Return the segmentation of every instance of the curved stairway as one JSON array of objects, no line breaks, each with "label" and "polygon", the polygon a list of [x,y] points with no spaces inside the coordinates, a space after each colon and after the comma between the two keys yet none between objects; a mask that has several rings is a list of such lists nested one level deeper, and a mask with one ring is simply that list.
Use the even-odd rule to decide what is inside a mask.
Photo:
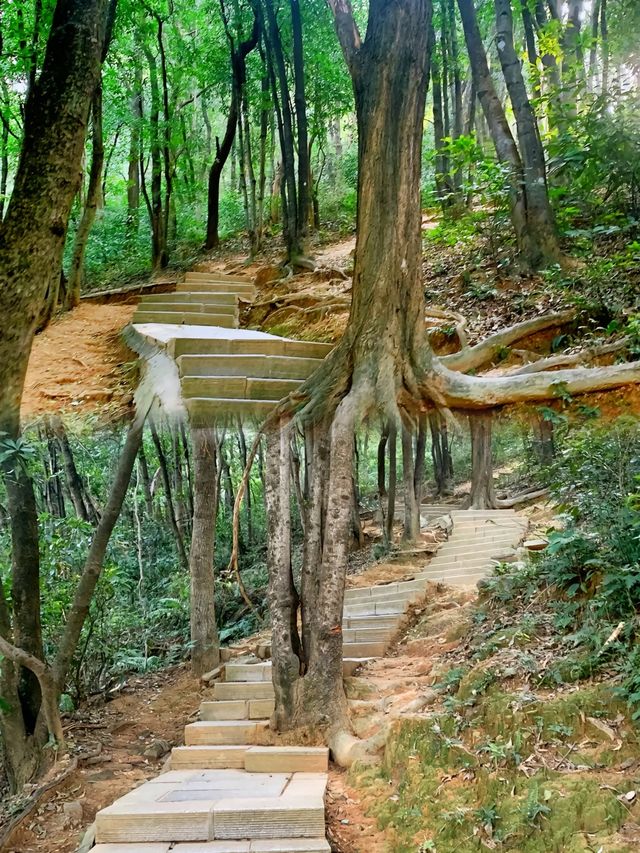
[{"label": "curved stairway", "polygon": [[[268,723],[274,704],[270,662],[239,660],[225,665],[225,680],[214,684],[212,699],[202,702],[199,721],[185,726],[185,745],[172,750],[170,770],[136,789],[96,815],[96,853],[304,853],[330,853],[325,834],[323,797],[327,785],[328,751],[325,747],[274,746]],[[400,582],[346,590],[343,622],[345,654],[368,653],[366,658],[345,658],[345,674],[350,674],[368,659],[383,655],[400,627],[409,606],[423,598],[430,580],[455,584],[472,583],[486,575],[501,557],[510,558],[526,531],[527,521],[512,511],[452,511],[453,533],[423,570]]]}]

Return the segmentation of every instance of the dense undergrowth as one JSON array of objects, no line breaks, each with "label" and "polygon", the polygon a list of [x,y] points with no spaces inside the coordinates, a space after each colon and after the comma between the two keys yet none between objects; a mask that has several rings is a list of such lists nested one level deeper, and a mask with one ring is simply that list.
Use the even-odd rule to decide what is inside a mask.
[{"label": "dense undergrowth", "polygon": [[637,849],[636,789],[640,750],[638,723],[640,716],[638,617],[640,602],[640,432],[637,419],[625,416],[612,423],[568,418],[556,427],[557,455],[537,473],[550,486],[555,515],[547,549],[533,556],[518,570],[506,563],[483,585],[481,597],[457,647],[445,656],[435,682],[441,697],[436,710],[424,718],[400,723],[389,741],[382,768],[358,772],[357,780],[370,798],[370,808],[382,828],[390,831],[396,853],[471,851],[489,849],[516,851],[601,851],[624,853]]}]

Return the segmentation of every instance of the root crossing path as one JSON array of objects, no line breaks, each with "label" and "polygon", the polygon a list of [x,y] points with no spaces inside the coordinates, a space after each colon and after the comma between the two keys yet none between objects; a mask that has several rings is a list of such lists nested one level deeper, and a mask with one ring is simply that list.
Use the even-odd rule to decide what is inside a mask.
[{"label": "root crossing path", "polygon": [[[169,770],[97,813],[95,853],[285,853],[330,853],[325,836],[324,794],[326,789],[329,753],[325,747],[295,746],[279,743],[268,722],[275,706],[270,663],[246,657],[225,665],[224,680],[213,685],[213,697],[201,704],[199,721],[185,727],[185,745],[172,750]],[[528,523],[513,511],[455,511],[450,512],[454,530],[426,568],[396,583],[347,590],[344,611],[344,673],[349,675],[367,662],[384,655],[401,626],[410,605],[425,597],[430,581],[464,586],[485,577],[498,560],[511,559]],[[439,514],[440,508],[424,507],[428,515]]]}]

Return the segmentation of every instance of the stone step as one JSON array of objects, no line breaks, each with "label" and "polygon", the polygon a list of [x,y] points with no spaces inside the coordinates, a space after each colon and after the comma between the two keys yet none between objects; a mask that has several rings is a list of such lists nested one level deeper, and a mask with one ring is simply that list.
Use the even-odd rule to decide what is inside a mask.
[{"label": "stone step", "polygon": [[245,744],[239,745],[198,745],[174,747],[171,754],[171,770],[200,769],[245,769],[245,755],[249,746]]},{"label": "stone step", "polygon": [[269,726],[269,721],[265,719],[254,721],[237,720],[217,721],[202,721],[189,724],[185,727],[185,746],[200,745],[236,745],[255,744],[260,734],[268,730]]},{"label": "stone step", "polygon": [[142,842],[140,843],[115,843],[99,844],[91,848],[91,853],[169,853],[171,844],[167,842],[147,843]]},{"label": "stone step", "polygon": [[250,664],[234,663],[228,663],[225,667],[225,678],[226,682],[267,682],[271,683],[272,675],[271,663]]},{"label": "stone step", "polygon": [[[201,315],[216,316],[220,315],[231,317],[237,322],[238,314],[236,305],[216,304],[211,305],[203,302],[188,301],[184,301],[174,298],[172,302],[167,302],[148,304],[142,301],[138,307],[136,313],[162,312],[167,313],[180,313],[197,317]],[[193,320],[197,325],[197,319]]]},{"label": "stone step", "polygon": [[344,644],[360,643],[383,642],[387,645],[394,632],[394,629],[386,627],[385,628],[343,629],[343,640]]},{"label": "stone step", "polygon": [[96,840],[100,843],[206,841],[221,839],[253,840],[258,838],[319,837],[324,829],[324,796],[327,779],[326,773],[303,772],[299,773],[255,773],[233,770],[169,771],[133,790],[96,816]]},{"label": "stone step", "polygon": [[274,696],[273,685],[270,678],[268,682],[218,682],[213,685],[213,695],[215,700],[228,701],[243,699],[247,700],[270,699]]},{"label": "stone step", "polygon": [[202,280],[190,280],[181,283],[176,286],[176,292],[198,292],[221,293],[232,292],[237,294],[239,298],[245,301],[252,301],[255,297],[257,292],[255,287],[251,283],[246,283],[226,281]]},{"label": "stone step", "polygon": [[182,355],[216,355],[225,354],[248,355],[280,355],[323,359],[333,348],[333,344],[291,340],[265,336],[254,338],[243,337],[239,338],[210,338],[206,339],[190,338],[183,338],[176,340],[174,351],[176,358]]},{"label": "stone step", "polygon": [[152,294],[143,296],[140,301],[139,306],[155,306],[176,303],[190,305],[194,304],[212,306],[216,307],[215,313],[236,313],[238,308],[238,298],[236,294],[230,293],[197,293],[186,291],[188,292]]},{"label": "stone step", "polygon": [[490,556],[494,553],[501,553],[513,549],[513,538],[509,538],[502,540],[493,540],[486,542],[480,542],[468,544],[462,544],[458,545],[452,544],[447,547],[442,547],[432,559],[430,564],[437,560],[448,560],[471,555],[486,556]]},{"label": "stone step", "polygon": [[232,416],[242,419],[256,419],[262,421],[277,405],[280,400],[272,400],[268,401],[195,397],[185,399],[185,404],[192,426],[207,426],[218,423],[222,419]]},{"label": "stone step", "polygon": [[231,282],[243,284],[248,284],[254,286],[252,277],[245,275],[221,272],[219,271],[196,271],[192,270],[185,273],[185,281],[203,281],[226,282]]},{"label": "stone step", "polygon": [[177,312],[154,310],[142,310],[138,309],[131,320],[132,324],[144,324],[148,323],[178,325],[195,325],[216,326],[224,328],[237,328],[236,318],[229,315],[208,313],[198,313],[196,322],[195,315],[183,311]]},{"label": "stone step", "polygon": [[396,614],[401,615],[405,613],[410,603],[406,599],[398,601],[372,601],[369,603],[358,603],[345,605],[343,613],[343,617],[385,615]]},{"label": "stone step", "polygon": [[187,397],[235,399],[246,399],[264,401],[279,400],[296,390],[300,385],[302,380],[293,379],[269,379],[248,377],[224,376],[198,377],[190,376],[182,376],[181,385],[183,396]]},{"label": "stone step", "polygon": [[255,720],[268,718],[273,714],[274,706],[274,698],[265,699],[216,701],[203,701],[200,707],[200,719],[204,721],[247,720]]},{"label": "stone step", "polygon": [[518,516],[514,509],[494,510],[488,509],[484,510],[462,509],[452,509],[449,513],[454,521],[458,520],[473,519],[485,519],[490,518],[494,519],[509,518],[514,518]]},{"label": "stone step", "polygon": [[311,375],[321,363],[321,359],[294,356],[268,355],[256,357],[252,355],[240,354],[224,354],[220,355],[184,355],[176,358],[182,377],[217,377],[228,376],[279,379],[293,379],[301,381]]},{"label": "stone step", "polygon": [[462,572],[449,574],[445,573],[441,576],[432,576],[429,580],[435,583],[442,583],[453,586],[462,586],[475,585],[478,581],[483,580],[488,576],[489,572],[483,572],[476,569],[469,572]]},{"label": "stone step", "polygon": [[399,622],[398,615],[393,615],[373,616],[366,615],[362,616],[351,616],[343,619],[343,630],[350,629],[361,630],[371,628],[385,628],[394,632]]},{"label": "stone step", "polygon": [[434,577],[439,577],[447,573],[454,573],[471,570],[489,572],[497,563],[497,561],[482,558],[474,559],[469,558],[468,560],[449,561],[435,565],[430,565],[418,574],[421,580],[430,580]]},{"label": "stone step", "polygon": [[326,773],[328,769],[329,750],[324,747],[314,747],[294,746],[288,747],[254,746],[247,750],[245,757],[245,770],[252,772],[261,772],[265,773],[286,772]]},{"label": "stone step", "polygon": [[394,595],[419,593],[424,590],[424,585],[420,581],[412,580],[412,581],[393,583],[371,587],[355,589],[350,589],[345,591],[345,601],[350,601],[363,600],[386,597]]}]

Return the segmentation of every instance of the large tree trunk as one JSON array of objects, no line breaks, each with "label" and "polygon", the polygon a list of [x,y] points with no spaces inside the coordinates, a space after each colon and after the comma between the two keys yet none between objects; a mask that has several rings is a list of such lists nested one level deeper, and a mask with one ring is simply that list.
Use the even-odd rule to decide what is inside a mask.
[{"label": "large tree trunk", "polygon": [[[11,197],[0,231],[0,431],[15,439],[19,433],[20,404],[30,350],[48,289],[58,279],[71,206],[80,182],[80,169],[90,105],[95,92],[107,41],[112,4],[107,0],[58,0],[53,17],[41,73],[30,89],[25,112],[23,145]],[[38,547],[37,517],[31,481],[20,460],[16,462],[14,475],[7,478],[14,545],[12,595],[14,602],[13,643],[33,649],[40,658]],[[19,706],[14,706],[14,714],[0,716],[4,744],[10,742],[12,783],[17,786],[36,769],[40,743],[34,744],[30,728],[39,700],[32,676],[26,677],[14,688],[24,696],[24,718],[18,720]],[[12,664],[4,662],[2,691],[13,682]],[[7,625],[0,627],[4,638]]]},{"label": "large tree trunk", "polygon": [[[303,636],[311,635],[301,660],[297,652],[291,613],[296,599],[287,581],[288,535],[277,515],[288,515],[286,494],[271,505],[269,529],[272,575],[276,574],[278,595],[272,592],[270,600],[274,631],[273,653],[276,696],[276,722],[282,730],[300,724],[313,724],[329,730],[330,739],[347,726],[346,705],[342,683],[342,615],[345,578],[351,534],[352,476],[355,425],[376,405],[396,419],[395,398],[403,384],[414,385],[413,370],[420,372],[425,365],[413,363],[414,354],[422,351],[424,304],[420,284],[421,231],[420,181],[422,132],[427,79],[427,38],[431,7],[427,0],[371,0],[366,41],[358,48],[342,44],[353,76],[359,135],[358,219],[352,306],[349,326],[339,346],[325,362],[325,376],[332,379],[323,387],[321,411],[308,406],[309,419],[335,412],[327,435],[328,459],[321,470],[315,459],[315,476],[327,479],[324,489],[317,489],[327,507],[310,507],[324,516],[320,546],[314,555],[318,588],[315,617],[308,632],[303,624]],[[273,470],[269,480],[284,489],[289,477]],[[333,7],[339,34],[343,35],[342,2]],[[288,451],[279,453],[281,467],[289,457]],[[268,464],[277,466],[275,445]],[[386,305],[385,312],[371,311],[373,305]],[[386,239],[391,232],[399,239]]]},{"label": "large tree trunk", "polygon": [[217,489],[218,474],[217,465],[217,438],[213,428],[194,428],[192,432],[194,468],[194,503],[193,526],[189,564],[191,583],[191,665],[193,674],[198,677],[217,666],[220,659],[219,642],[216,621],[214,593],[214,566],[215,534],[218,496]]}]

